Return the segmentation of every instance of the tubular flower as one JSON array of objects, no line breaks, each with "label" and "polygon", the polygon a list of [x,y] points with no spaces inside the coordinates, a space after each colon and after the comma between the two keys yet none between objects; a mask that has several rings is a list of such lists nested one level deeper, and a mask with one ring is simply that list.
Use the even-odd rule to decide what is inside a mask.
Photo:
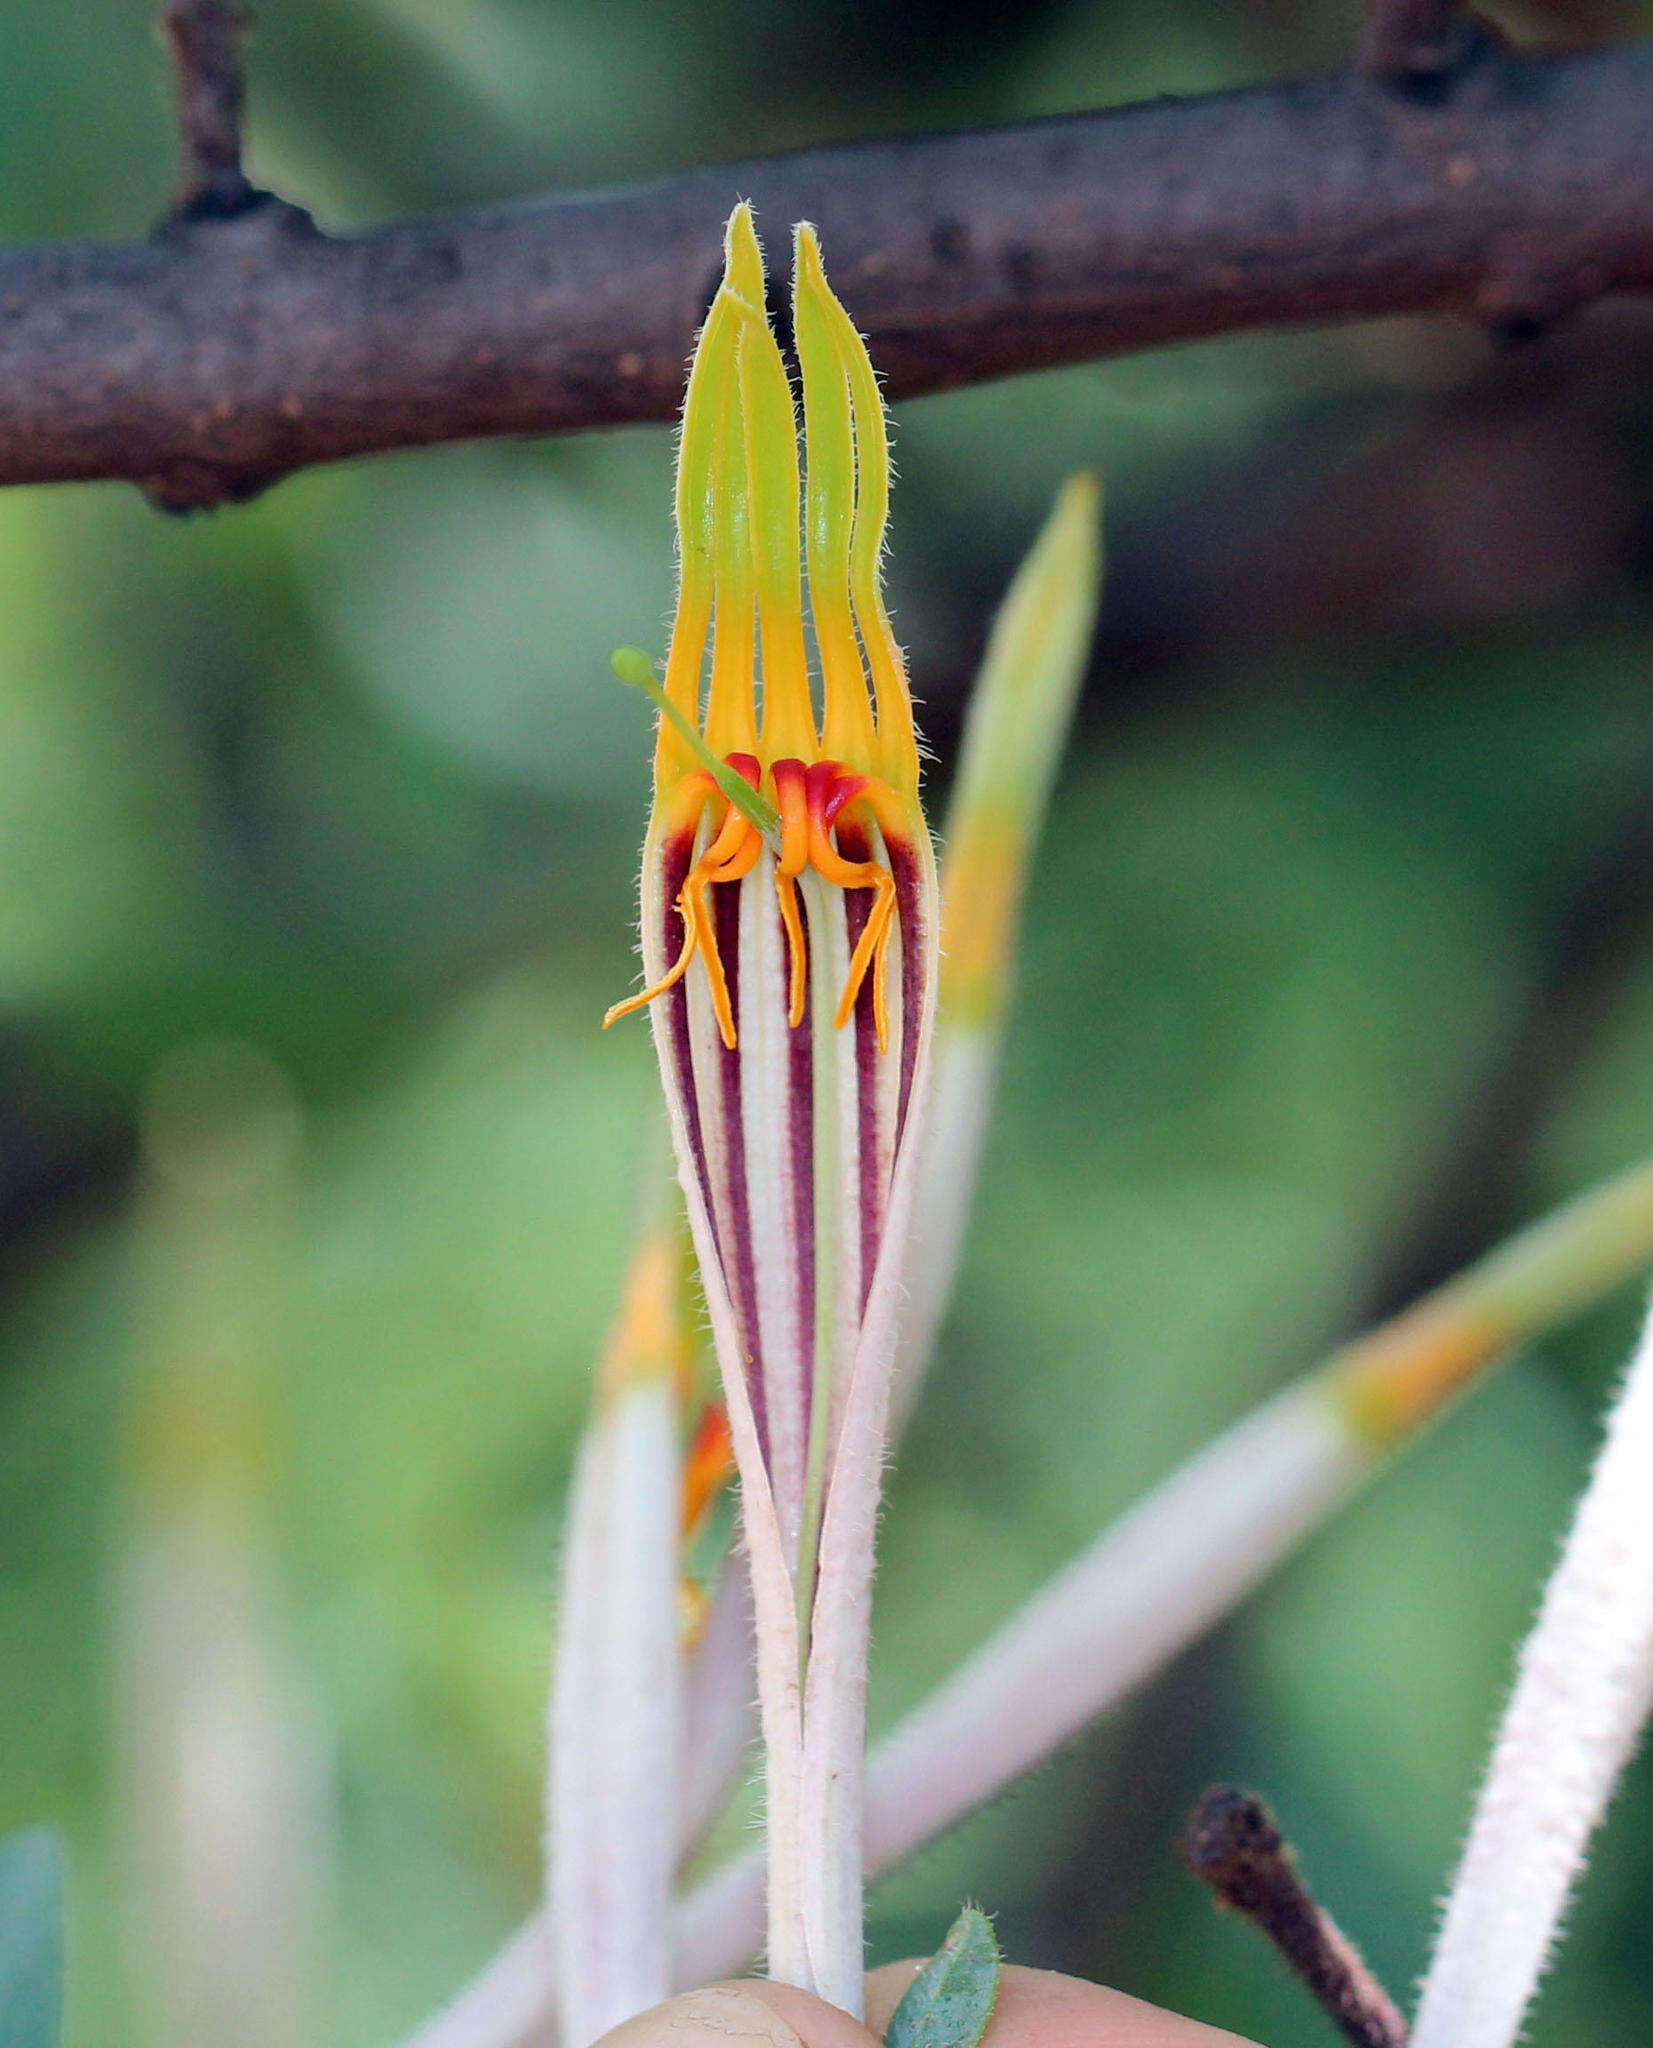
[{"label": "tubular flower", "polygon": [[663,689],[642,677],[662,704],[642,887],[643,992],[611,1010],[609,1020],[649,1004],[728,1403],[754,1587],[769,1775],[772,1969],[851,2007],[860,1997],[860,1759],[867,1598],[894,1329],[934,1000],[937,916],[934,859],[918,796],[919,755],[904,667],[883,606],[879,569],[888,509],[889,469],[881,396],[861,338],[827,285],[813,229],[796,230],[793,321],[802,388],[803,474],[793,389],[766,317],[764,267],[747,207],[728,223],[725,273],[698,342],[686,394],[676,487],[681,579]]}]

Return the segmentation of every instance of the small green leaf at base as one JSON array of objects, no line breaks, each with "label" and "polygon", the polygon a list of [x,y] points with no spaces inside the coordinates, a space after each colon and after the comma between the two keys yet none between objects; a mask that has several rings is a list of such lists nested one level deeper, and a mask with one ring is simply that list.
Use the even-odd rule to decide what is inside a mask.
[{"label": "small green leaf at base", "polygon": [[42,1827],[14,1835],[0,1843],[0,2048],[56,2048],[60,2022],[62,1961],[62,1861],[56,1837]]},{"label": "small green leaf at base", "polygon": [[953,1924],[940,1950],[923,1965],[895,2010],[885,2036],[885,2048],[978,2048],[994,2011],[1000,1980],[1000,1955],[990,1921],[978,1908],[966,1906]]}]

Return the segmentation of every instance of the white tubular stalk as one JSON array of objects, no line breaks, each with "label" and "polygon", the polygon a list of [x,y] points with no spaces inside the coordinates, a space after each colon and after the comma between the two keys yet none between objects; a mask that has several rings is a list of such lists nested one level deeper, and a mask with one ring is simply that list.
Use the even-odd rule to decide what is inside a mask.
[{"label": "white tubular stalk", "polygon": [[[1513,1347],[1563,1322],[1653,1260],[1653,1165],[1642,1165],[1604,1183],[1523,1231],[1440,1289],[1349,1345],[1215,1439],[1098,1537],[871,1753],[868,1772],[867,1873],[875,1876],[993,1795],[1111,1708],[1241,1600],[1392,1453]],[[739,1966],[755,1947],[762,1858],[752,1853],[719,1870],[679,1908],[676,1942],[677,1983],[699,1982]]]},{"label": "white tubular stalk", "polygon": [[[866,1871],[872,1877],[995,1794],[1112,1706],[1239,1600],[1356,1484],[1379,1456],[1345,1415],[1336,1380],[1324,1371],[1280,1394],[1200,1452],[1084,1551],[873,1751],[868,1761]],[[756,1848],[715,1872],[679,1905],[675,1915],[673,1981],[680,1989],[714,1979],[748,1964],[764,1937],[765,1859]],[[414,2038],[406,2048],[523,2048],[538,2039],[527,2022],[535,1951],[531,1930],[524,1930],[459,2005]]]},{"label": "white tubular stalk", "polygon": [[[867,1849],[864,1841],[866,1692],[873,1564],[902,1268],[899,1258],[884,1257],[876,1265],[833,1456],[823,1527],[806,1685],[802,1799],[806,1840],[824,1845],[826,1852],[805,1865],[805,1920],[814,1937],[812,1969],[820,1996],[857,2016],[863,2009],[862,1896]],[[909,1233],[916,1160],[910,1151],[901,1155],[888,1197],[885,1244],[899,1252]],[[928,1084],[927,1049],[920,1050],[913,1089],[922,1102]]]},{"label": "white tubular stalk", "polygon": [[767,318],[764,267],[748,207],[728,222],[725,274],[695,349],[679,452],[680,590],[663,688],[640,676],[660,704],[655,804],[644,852],[641,937],[647,988],[609,1013],[611,1019],[648,1004],[739,1471],[766,1762],[770,1972],[858,2014],[862,2003],[861,1850],[866,1633],[877,1495],[934,1017],[938,905],[933,854],[919,799],[920,759],[905,671],[878,589],[890,480],[884,415],[865,347],[827,285],[812,229],[796,230],[794,314],[807,471],[800,473],[798,400]]},{"label": "white tubular stalk", "polygon": [[[687,1244],[661,1160],[660,1186],[650,1188],[618,1312],[598,1372],[593,1414],[578,1450],[567,1519],[548,1727],[547,1904],[464,1992],[411,2037],[422,2048],[541,2048],[555,2037],[576,2048],[665,1996],[669,1981],[668,1927],[673,1886],[684,1845],[689,1714],[683,1646],[681,1518],[686,1504],[679,1389],[693,1376],[693,1337]],[[700,1648],[739,1636],[745,1596],[732,1569],[730,1592],[714,1607]]]},{"label": "white tubular stalk", "polygon": [[1413,2048],[1508,2048],[1516,2040],[1594,1831],[1653,1706],[1653,1322],[1651,1318],[1607,1426],[1606,1438],[1519,1665],[1426,1982],[1413,2035]]},{"label": "white tubular stalk", "polygon": [[550,1719],[549,1903],[562,2038],[569,2048],[585,2048],[608,2029],[664,1998],[669,1987],[667,1918],[677,1857],[677,1775],[680,1761],[678,1559],[678,1403],[669,1377],[656,1376],[606,1394],[580,1448],[571,1504]]},{"label": "white tubular stalk", "polygon": [[[1368,1471],[1377,1456],[1344,1418],[1331,1388],[1319,1377],[1288,1389],[1197,1454],[1064,1569],[950,1679],[873,1750],[868,1770],[867,1872],[876,1875],[998,1792],[1119,1701],[1239,1601]],[[761,1923],[762,1857],[753,1852],[714,1874],[678,1911],[676,1977],[681,1986],[725,1973],[751,1956]]]},{"label": "white tubular stalk", "polygon": [[[1653,1260],[1653,1165],[1643,1165],[1587,1193],[1524,1231],[1440,1290],[1345,1348],[1215,1440],[1097,1539],[870,1754],[868,1772],[867,1874],[874,1875],[970,1810],[1113,1705],[1243,1597],[1385,1459],[1514,1346],[1564,1322]],[[407,2048],[545,2048],[550,2001],[539,1922],[526,1926],[456,2003],[407,2043]],[[764,1857],[756,1851],[721,1867],[675,1910],[673,1982],[688,1987],[742,1967],[759,1948],[763,1921]]]},{"label": "white tubular stalk", "polygon": [[1143,1499],[1048,1584],[941,1689],[895,1729],[876,1751],[868,1863],[884,1869],[1017,1778],[1146,1680],[1244,1597],[1364,1477],[1374,1460],[1317,1382],[1289,1388],[1207,1446]]}]

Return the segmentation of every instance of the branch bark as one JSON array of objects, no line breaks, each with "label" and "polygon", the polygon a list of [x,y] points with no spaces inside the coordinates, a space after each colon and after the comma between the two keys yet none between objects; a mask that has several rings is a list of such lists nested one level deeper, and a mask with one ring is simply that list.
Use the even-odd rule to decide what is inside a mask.
[{"label": "branch bark", "polygon": [[1456,0],[1368,0],[1356,61],[1375,76],[1400,89],[1429,89],[1429,83],[1461,61],[1469,39],[1488,32],[1466,15]]},{"label": "branch bark", "polygon": [[672,418],[685,359],[718,273],[721,227],[734,197],[750,196],[771,238],[800,217],[818,222],[839,285],[896,399],[1010,373],[1254,327],[1427,311],[1459,312],[1515,339],[1606,293],[1653,291],[1653,45],[1579,56],[1521,59],[1480,37],[1420,96],[1355,67],[1347,75],[960,134],[901,139],[707,169],[645,187],[394,224],[361,236],[332,239],[286,202],[256,193],[227,216],[172,215],[144,246],[55,246],[0,252],[0,483],[125,477],[179,509],[242,497],[307,464],[430,442]]},{"label": "branch bark", "polygon": [[1211,1887],[1220,1902],[1242,1913],[1267,1936],[1354,2048],[1406,2048],[1408,2031],[1403,2017],[1351,1943],[1307,1888],[1269,1810],[1261,1800],[1234,1787],[1218,1786],[1208,1791],[1198,1803],[1178,1848],[1188,1870]]},{"label": "branch bark", "polygon": [[244,46],[250,22],[240,0],[168,0],[160,18],[171,49],[177,90],[180,134],[180,178],[174,205],[176,213],[223,216],[239,211],[255,197],[242,168],[241,148],[245,98]]}]

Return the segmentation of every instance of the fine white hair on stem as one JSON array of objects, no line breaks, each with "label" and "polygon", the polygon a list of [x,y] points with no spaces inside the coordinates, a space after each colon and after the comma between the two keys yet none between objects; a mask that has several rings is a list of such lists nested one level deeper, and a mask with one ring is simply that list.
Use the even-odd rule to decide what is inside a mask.
[{"label": "fine white hair on stem", "polygon": [[[867,1769],[867,1875],[882,1871],[1009,1784],[1129,1693],[1248,1592],[1371,1468],[1377,1456],[1348,1425],[1322,1377],[1295,1384],[1231,1428],[1162,1483],[1075,1559],[872,1752]],[[675,1975],[680,1986],[736,1969],[753,1954],[762,1922],[763,1864],[756,1849],[715,1873],[678,1908]]]},{"label": "fine white hair on stem", "polygon": [[[678,1827],[678,1857],[694,1846],[723,1800],[756,1733],[755,1680],[752,1673],[750,1595],[743,1554],[731,1555],[702,1638],[683,1675]],[[548,1912],[534,1914],[451,2003],[433,2015],[403,2044],[403,2048],[544,2048],[558,2036],[551,2010],[561,1980]],[[761,1919],[761,1877],[755,1901]]]},{"label": "fine white hair on stem", "polygon": [[[1197,1454],[1091,1545],[870,1754],[868,1762],[867,1875],[875,1875],[1005,1786],[1117,1702],[1245,1594],[1370,1471],[1380,1455],[1349,1425],[1324,1372],[1293,1385]],[[540,2048],[546,2038],[548,1957],[544,1923],[531,1921],[454,2004],[423,2027],[404,2048]],[[757,1847],[720,1868],[681,1903],[675,1914],[673,1980],[679,1987],[706,1981],[749,1963],[761,1943],[764,1917],[764,1855]]]},{"label": "fine white hair on stem", "polygon": [[[873,1750],[868,1769],[869,1875],[966,1811],[970,1799],[990,1796],[1043,1755],[1032,1738],[1054,1746],[1103,1713],[1248,1591],[1382,1461],[1511,1347],[1557,1325],[1653,1258],[1653,1166],[1643,1164],[1578,1197],[1394,1320],[1372,1331],[1225,1432],[1103,1534],[1035,1597],[1032,1614],[1015,1616],[934,1696]],[[408,2039],[403,2048],[544,2048],[551,2035],[551,1970],[544,1916],[535,1916],[451,2004]],[[747,1961],[759,1946],[764,1860],[753,1852],[718,1869],[676,1911],[676,1981],[711,1978]],[[941,1755],[933,1784],[923,1742],[949,1741],[971,1754],[978,1740],[987,1747],[967,1771]],[[1033,1699],[1040,1718],[1004,1734],[1007,1696]],[[1163,1532],[1166,1554],[1151,1573],[1137,1560],[1156,1557]],[[1169,1600],[1172,1564],[1188,1592]],[[941,1784],[966,1805],[949,1809]]]},{"label": "fine white hair on stem", "polygon": [[1606,1437],[1518,1668],[1424,1988],[1412,2048],[1511,2048],[1545,1966],[1589,1841],[1653,1706],[1653,1320],[1651,1316],[1607,1426]]},{"label": "fine white hair on stem", "polygon": [[562,2038],[568,2048],[584,2048],[613,2026],[664,1997],[669,1987],[666,1923],[678,1851],[676,1780],[680,1751],[677,1577],[677,1403],[669,1378],[654,1375],[604,1394],[581,1447],[573,1488],[550,1719],[549,1901]]}]

